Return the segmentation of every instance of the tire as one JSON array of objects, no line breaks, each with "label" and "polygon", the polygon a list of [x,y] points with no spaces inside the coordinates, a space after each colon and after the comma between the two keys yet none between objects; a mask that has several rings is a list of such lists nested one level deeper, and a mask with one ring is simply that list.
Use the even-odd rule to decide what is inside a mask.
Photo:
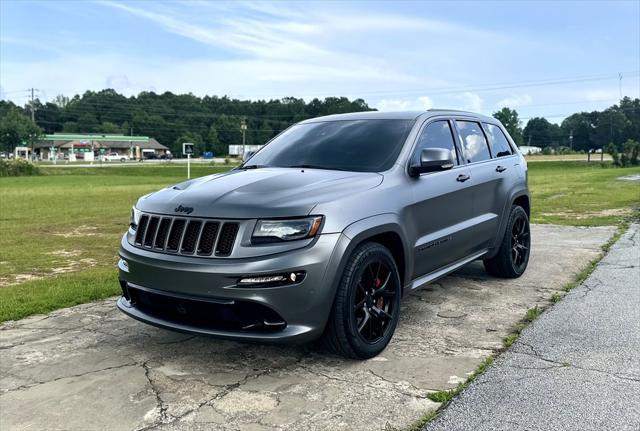
[{"label": "tire", "polygon": [[524,273],[527,267],[530,255],[531,241],[529,219],[525,210],[521,207],[517,205],[513,205],[511,210],[503,239],[502,239],[498,253],[493,257],[483,261],[485,269],[490,275],[503,278],[518,278]]},{"label": "tire", "polygon": [[348,358],[367,359],[375,356],[383,351],[393,336],[399,318],[401,291],[399,272],[393,257],[387,248],[375,242],[368,242],[358,246],[351,255],[345,266],[326,328],[322,337],[323,345],[331,352]]}]

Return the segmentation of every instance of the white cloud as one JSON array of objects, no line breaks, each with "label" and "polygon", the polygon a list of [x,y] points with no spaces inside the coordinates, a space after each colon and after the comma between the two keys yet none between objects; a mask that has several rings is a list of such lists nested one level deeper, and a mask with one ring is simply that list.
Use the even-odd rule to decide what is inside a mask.
[{"label": "white cloud", "polygon": [[616,101],[619,97],[619,91],[613,90],[595,89],[597,90],[592,90],[584,92],[584,98],[588,101]]},{"label": "white cloud", "polygon": [[431,109],[433,106],[432,100],[427,96],[423,96],[413,99],[383,99],[374,104],[375,108],[381,111],[396,111],[419,110],[424,110]]},{"label": "white cloud", "polygon": [[483,100],[478,94],[470,92],[465,92],[458,96],[457,95],[457,99],[462,101],[463,103],[462,109],[475,112],[481,112],[483,107]]},{"label": "white cloud", "polygon": [[514,108],[519,107],[530,105],[533,99],[529,94],[523,94],[519,95],[516,95],[505,98],[497,102],[495,106],[499,108],[506,107]]}]

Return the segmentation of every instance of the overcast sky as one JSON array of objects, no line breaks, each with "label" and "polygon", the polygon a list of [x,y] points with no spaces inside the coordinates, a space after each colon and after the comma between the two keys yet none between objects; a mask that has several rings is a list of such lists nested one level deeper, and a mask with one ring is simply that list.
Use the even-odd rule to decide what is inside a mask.
[{"label": "overcast sky", "polygon": [[621,94],[640,98],[640,1],[526,2],[371,2],[249,2],[233,3],[211,2],[20,1],[0,0],[0,97],[24,104],[28,88],[36,87],[42,100],[50,100],[58,94],[72,95],[90,89],[112,88],[127,95],[145,91],[222,95],[252,99],[340,96],[365,99],[370,105],[382,110],[426,109],[432,107],[466,109],[489,114],[505,105],[518,109],[521,117],[544,116],[555,122],[574,111],[600,109],[617,102]]}]

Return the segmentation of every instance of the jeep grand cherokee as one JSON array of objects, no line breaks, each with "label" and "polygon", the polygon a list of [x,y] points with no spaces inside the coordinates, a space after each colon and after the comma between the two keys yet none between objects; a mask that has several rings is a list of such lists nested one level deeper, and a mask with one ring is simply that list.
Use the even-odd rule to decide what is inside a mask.
[{"label": "jeep grand cherokee", "polygon": [[347,357],[368,358],[380,353],[389,342],[398,323],[401,297],[479,258],[489,273],[501,277],[519,277],[526,269],[530,253],[529,200],[526,162],[502,125],[496,119],[461,111],[433,110],[425,112],[380,113],[374,112],[335,115],[301,121],[284,131],[232,171],[186,181],[140,198],[132,210],[130,226],[121,243],[119,273],[123,294],[117,306],[129,316],[160,327],[239,340],[270,341],[306,341],[321,337],[328,348]]}]

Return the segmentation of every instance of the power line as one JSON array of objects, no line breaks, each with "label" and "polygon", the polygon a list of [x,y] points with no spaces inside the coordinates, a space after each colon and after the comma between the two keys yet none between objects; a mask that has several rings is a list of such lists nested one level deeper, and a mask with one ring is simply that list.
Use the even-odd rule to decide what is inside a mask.
[{"label": "power line", "polygon": [[[513,81],[485,84],[476,84],[457,86],[448,86],[426,87],[410,89],[371,91],[349,91],[359,95],[397,95],[411,93],[429,93],[432,95],[455,94],[467,92],[479,92],[494,91],[508,89],[558,85],[611,80],[618,80],[621,87],[622,77],[631,77],[640,76],[640,70],[592,75],[582,75],[570,77],[533,80]],[[151,92],[161,97],[166,92],[162,93]],[[231,101],[240,99],[229,98]],[[10,93],[10,91],[3,91],[3,93]],[[261,93],[253,93],[257,96]],[[226,95],[220,98],[227,97]]]}]

